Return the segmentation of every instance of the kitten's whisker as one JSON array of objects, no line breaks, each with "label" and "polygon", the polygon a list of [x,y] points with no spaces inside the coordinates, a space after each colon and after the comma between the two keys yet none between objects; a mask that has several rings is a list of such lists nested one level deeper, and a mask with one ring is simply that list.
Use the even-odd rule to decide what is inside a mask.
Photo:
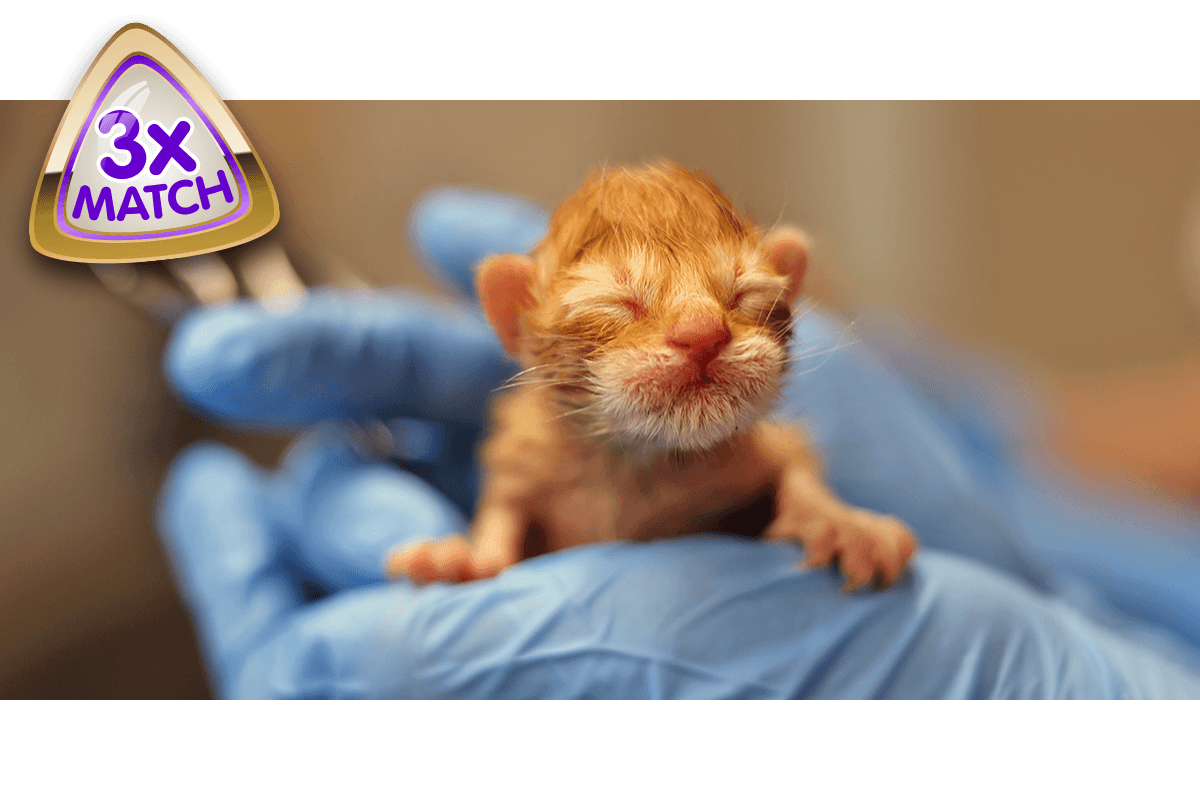
[{"label": "kitten's whisker", "polygon": [[567,379],[551,376],[536,377],[518,381],[508,381],[501,385],[498,389],[504,389],[530,385],[568,385]]},{"label": "kitten's whisker", "polygon": [[522,377],[533,371],[547,369],[551,367],[551,364],[538,364],[522,370],[510,377],[510,380]]},{"label": "kitten's whisker", "polygon": [[825,355],[825,358],[819,363],[801,372],[793,373],[793,377],[806,375],[822,367],[835,353],[850,345],[845,341],[850,335],[849,324],[842,332],[837,341],[824,352],[820,352],[802,353],[789,361],[807,360]]},{"label": "kitten's whisker", "polygon": [[554,422],[570,416],[594,410],[589,406],[582,407],[567,411],[552,418]]},{"label": "kitten's whisker", "polygon": [[810,347],[803,350],[795,351],[790,353],[787,359],[790,363],[822,356],[834,352],[843,346],[836,343],[828,346],[823,344],[819,346]]},{"label": "kitten's whisker", "polygon": [[531,380],[514,383],[507,383],[495,388],[492,393],[505,392],[515,389],[528,386],[551,387],[561,387],[568,388],[572,385],[570,381],[565,379],[558,379],[549,378],[542,380]]},{"label": "kitten's whisker", "polygon": [[788,200],[788,188],[787,183],[785,180],[784,191],[784,199],[778,216],[772,228],[773,229],[779,226],[783,219]]}]

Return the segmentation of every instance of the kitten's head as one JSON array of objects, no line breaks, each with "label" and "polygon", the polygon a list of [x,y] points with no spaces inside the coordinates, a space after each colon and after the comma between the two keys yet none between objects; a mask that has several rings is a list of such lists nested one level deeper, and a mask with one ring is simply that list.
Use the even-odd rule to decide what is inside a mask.
[{"label": "kitten's head", "polygon": [[635,170],[598,171],[551,216],[549,232],[530,257],[495,255],[479,267],[478,286],[483,308],[507,350],[528,368],[523,378],[549,387],[568,415],[586,431],[629,445],[658,449],[698,450],[709,448],[754,423],[773,404],[788,362],[786,344],[791,332],[792,304],[799,292],[807,262],[807,239],[797,230],[783,227],[764,236],[705,175],[666,163]]}]

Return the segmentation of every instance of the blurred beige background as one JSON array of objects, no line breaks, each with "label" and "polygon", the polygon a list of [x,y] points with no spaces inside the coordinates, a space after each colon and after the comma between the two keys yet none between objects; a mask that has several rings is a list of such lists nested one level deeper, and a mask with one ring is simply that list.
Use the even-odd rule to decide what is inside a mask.
[{"label": "blurred beige background", "polygon": [[[553,206],[596,165],[638,162],[663,156],[708,172],[763,224],[783,219],[807,228],[817,241],[813,290],[828,303],[853,315],[873,306],[897,310],[971,345],[1006,354],[1053,374],[1079,374],[1165,361],[1200,346],[1200,103],[588,102],[243,102],[229,103],[266,164],[281,198],[283,220],[275,233],[305,277],[317,282],[332,269],[350,270],[369,283],[436,287],[421,274],[405,241],[406,210],[423,190],[441,183],[468,183],[504,189]],[[208,691],[188,624],[151,527],[154,498],[164,470],[178,449],[199,437],[218,437],[244,448],[263,464],[272,464],[287,438],[227,432],[189,415],[170,395],[159,374],[166,331],[103,290],[85,267],[40,258],[28,243],[28,213],[38,172],[66,102],[0,102],[0,602],[0,697],[205,697]]]}]

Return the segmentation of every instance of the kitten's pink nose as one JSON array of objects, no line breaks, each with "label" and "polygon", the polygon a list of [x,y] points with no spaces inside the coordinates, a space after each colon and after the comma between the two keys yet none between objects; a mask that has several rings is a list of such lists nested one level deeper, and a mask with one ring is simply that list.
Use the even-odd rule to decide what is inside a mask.
[{"label": "kitten's pink nose", "polygon": [[721,317],[711,313],[700,312],[688,315],[673,324],[667,332],[667,343],[680,350],[693,362],[702,369],[706,366],[721,352],[731,339],[729,328]]}]

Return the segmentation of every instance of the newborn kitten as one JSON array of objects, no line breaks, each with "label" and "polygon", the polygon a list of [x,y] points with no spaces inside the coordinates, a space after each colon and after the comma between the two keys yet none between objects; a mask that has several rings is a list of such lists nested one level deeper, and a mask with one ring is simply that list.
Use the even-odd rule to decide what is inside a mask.
[{"label": "newborn kitten", "polygon": [[534,531],[544,552],[590,542],[651,539],[715,530],[727,514],[771,493],[776,515],[762,536],[801,543],[807,550],[806,566],[821,567],[837,560],[849,591],[875,581],[886,586],[900,576],[917,543],[900,520],[844,505],[822,482],[817,462],[799,429],[763,420],[777,399],[789,361],[792,310],[807,266],[808,243],[802,232],[783,226],[763,235],[705,175],[665,163],[644,168],[597,171],[553,213],[548,232],[530,257],[499,254],[479,267],[477,294],[505,349],[526,368],[496,402],[494,431],[481,450],[486,477],[470,540],[460,535],[398,549],[388,556],[387,573],[421,582],[487,579],[522,559]]}]

